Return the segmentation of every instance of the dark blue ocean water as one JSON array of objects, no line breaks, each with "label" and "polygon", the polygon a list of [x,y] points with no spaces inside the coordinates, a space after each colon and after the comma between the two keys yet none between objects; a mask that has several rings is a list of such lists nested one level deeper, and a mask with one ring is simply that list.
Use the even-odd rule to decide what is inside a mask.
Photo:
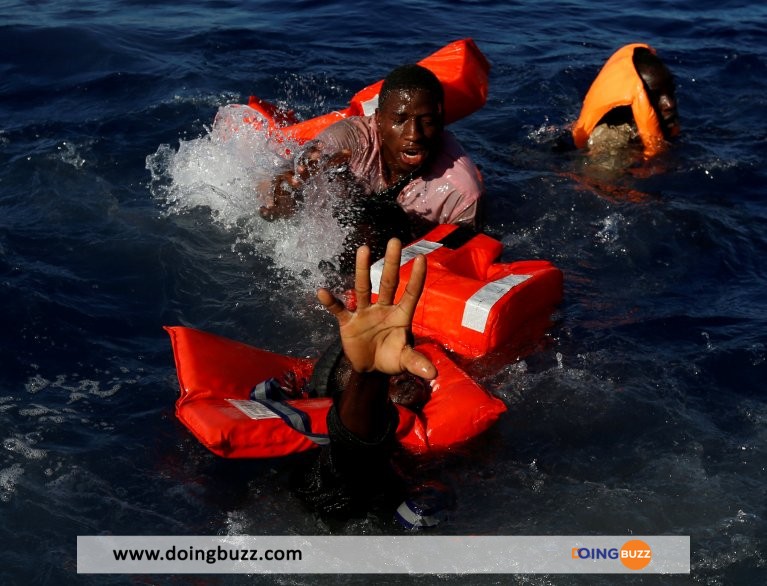
[{"label": "dark blue ocean water", "polygon": [[[332,529],[308,515],[286,488],[292,462],[230,462],[209,455],[173,417],[177,383],[164,324],[186,324],[284,353],[313,356],[331,339],[332,323],[313,300],[316,260],[331,254],[339,242],[329,225],[305,221],[277,227],[254,218],[253,182],[272,164],[251,137],[226,142],[213,118],[254,93],[311,117],[345,105],[352,94],[399,64],[420,59],[456,38],[472,37],[493,65],[487,107],[452,127],[482,169],[487,183],[488,231],[506,244],[504,259],[549,258],[565,272],[565,300],[548,347],[521,362],[492,368],[475,365],[474,374],[511,407],[496,428],[468,449],[430,463],[455,489],[458,505],[440,534],[679,534],[692,536],[692,575],[677,577],[442,577],[434,582],[556,584],[763,584],[767,575],[767,342],[765,166],[767,162],[767,10],[763,2],[555,1],[260,2],[18,1],[0,1],[0,439],[0,584],[188,583],[190,578],[76,576],[76,535],[326,534]],[[637,40],[654,45],[677,77],[683,133],[674,151],[631,173],[599,172],[580,154],[553,154],[550,143],[578,114],[581,99],[601,64],[617,47]],[[387,521],[365,518],[331,530],[337,534],[397,533]],[[261,581],[300,584],[331,581],[285,576]],[[198,578],[193,583],[246,583],[246,577]]]}]

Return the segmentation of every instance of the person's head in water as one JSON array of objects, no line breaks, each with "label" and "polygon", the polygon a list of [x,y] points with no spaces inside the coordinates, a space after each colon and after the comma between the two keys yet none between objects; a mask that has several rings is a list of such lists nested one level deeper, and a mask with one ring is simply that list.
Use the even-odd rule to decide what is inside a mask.
[{"label": "person's head in water", "polygon": [[375,116],[377,128],[381,141],[381,152],[388,176],[389,183],[393,183],[418,171],[438,151],[444,126],[444,91],[440,81],[430,70],[418,65],[405,65],[395,69],[385,78],[379,96],[379,101]]},{"label": "person's head in water", "polygon": [[661,59],[647,48],[639,47],[634,50],[633,63],[644,84],[647,95],[658,117],[663,134],[666,139],[676,136],[679,132],[679,124],[675,91],[675,84],[673,76]]},{"label": "person's head in water", "polygon": [[675,93],[674,77],[649,44],[631,43],[620,48],[608,59],[591,85],[584,99],[579,117],[570,128],[575,148],[588,148],[593,154],[608,155],[624,153],[624,147],[641,143],[644,157],[650,158],[664,151],[671,139],[679,134],[680,130]]},{"label": "person's head in water", "polygon": [[[312,378],[311,385],[319,396],[337,396],[347,385],[352,373],[351,362],[344,356],[340,338],[332,343],[316,363]],[[419,377],[406,372],[399,375],[389,377],[388,384],[388,395],[392,402],[416,411],[420,411],[431,396],[431,388],[430,383]]]}]

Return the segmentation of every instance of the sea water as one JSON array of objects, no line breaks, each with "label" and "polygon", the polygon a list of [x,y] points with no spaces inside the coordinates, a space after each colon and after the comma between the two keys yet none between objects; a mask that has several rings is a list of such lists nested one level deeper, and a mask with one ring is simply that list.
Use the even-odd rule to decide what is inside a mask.
[{"label": "sea water", "polygon": [[[253,93],[307,118],[344,107],[352,94],[399,64],[419,60],[457,38],[472,37],[492,64],[487,106],[451,127],[485,177],[487,231],[505,244],[503,260],[549,259],[564,271],[564,302],[546,344],[523,360],[469,365],[473,375],[508,405],[509,411],[489,433],[454,454],[418,464],[452,485],[457,504],[436,534],[548,535],[667,534],[692,536],[691,576],[666,577],[662,583],[759,584],[765,580],[766,349],[765,256],[767,241],[765,100],[767,64],[767,9],[758,2],[431,2],[151,2],[108,0],[100,2],[0,2],[0,303],[0,441],[0,581],[4,584],[115,583],[188,583],[177,577],[76,576],[76,535],[381,534],[403,531],[389,519],[367,518],[332,527],[308,513],[286,487],[293,461],[227,462],[208,453],[173,416],[178,384],[164,325],[189,325],[282,353],[315,357],[332,338],[334,323],[319,307],[312,290],[324,283],[319,263],[337,254],[344,233],[323,213],[270,224],[258,218],[259,185],[281,164],[258,132],[228,133],[226,122]],[[618,172],[598,168],[582,153],[556,153],[550,147],[576,117],[589,84],[612,51],[629,42],[649,42],[675,74],[683,133],[672,151],[650,163]],[[452,583],[611,584],[617,581],[597,576],[431,578]],[[278,584],[330,583],[330,578],[282,576]],[[253,577],[194,578],[197,583],[247,583]],[[631,583],[661,583],[634,575]]]}]

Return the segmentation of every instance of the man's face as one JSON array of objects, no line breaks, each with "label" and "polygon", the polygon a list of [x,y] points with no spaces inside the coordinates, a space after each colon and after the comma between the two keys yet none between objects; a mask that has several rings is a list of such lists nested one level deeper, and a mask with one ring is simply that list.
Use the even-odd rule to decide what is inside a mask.
[{"label": "man's face", "polygon": [[679,126],[674,79],[669,70],[665,66],[643,67],[638,71],[644,82],[650,101],[658,116],[665,138],[671,138],[679,133]]},{"label": "man's face", "polygon": [[402,90],[390,94],[385,102],[380,105],[376,113],[376,120],[381,141],[381,150],[384,163],[389,174],[388,181],[393,182],[423,166],[436,152],[439,147],[443,128],[443,116],[441,104],[428,91],[418,90]]}]

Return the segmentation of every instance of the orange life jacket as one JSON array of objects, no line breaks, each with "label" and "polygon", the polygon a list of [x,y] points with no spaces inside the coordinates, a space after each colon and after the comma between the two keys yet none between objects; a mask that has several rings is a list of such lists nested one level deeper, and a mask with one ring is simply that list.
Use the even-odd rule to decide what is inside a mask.
[{"label": "orange life jacket", "polygon": [[[496,263],[503,249],[502,243],[484,234],[477,234],[457,225],[445,224],[436,227],[425,236],[404,248],[401,259],[400,281],[395,300],[401,297],[412,272],[413,258],[418,254],[426,254],[428,268],[423,292],[416,309],[412,329],[415,336],[434,339],[450,350],[466,357],[482,356],[501,347],[519,352],[536,343],[552,325],[551,315],[563,297],[563,273],[546,260],[529,260],[510,263]],[[372,300],[376,301],[383,263],[381,259],[371,266]]]},{"label": "orange life jacket", "polygon": [[637,43],[627,45],[615,52],[605,64],[597,77],[592,84],[584,100],[580,115],[572,128],[572,133],[575,144],[579,149],[585,147],[592,132],[601,119],[611,110],[620,106],[630,106],[646,156],[651,157],[663,149],[665,142],[658,117],[645,90],[644,84],[633,63],[633,53],[636,48],[643,47],[655,53],[654,49],[646,44]]},{"label": "orange life jacket", "polygon": [[[251,400],[251,392],[259,383],[290,371],[299,379],[311,377],[313,361],[276,354],[208,333],[185,327],[166,327],[171,339],[181,393],[176,403],[176,416],[203,445],[217,455],[229,458],[270,458],[305,451],[327,442],[326,417],[333,399],[319,398],[281,401]],[[399,422],[396,437],[403,448],[412,453],[442,450],[467,440],[487,430],[506,410],[505,404],[478,385],[435,345],[423,343],[416,348],[432,360],[438,371],[429,400],[419,413],[398,405]]]},{"label": "orange life jacket", "polygon": [[[489,63],[472,39],[462,39],[449,44],[418,63],[431,70],[442,83],[445,97],[445,124],[449,124],[470,114],[482,107],[487,102]],[[301,144],[314,138],[330,125],[347,117],[373,114],[377,106],[378,95],[384,80],[380,80],[355,93],[347,108],[322,115],[300,123],[291,112],[287,112],[256,96],[251,96],[248,105],[262,115],[251,119],[251,123],[261,127],[265,121],[271,136],[281,142],[288,138]]]}]

